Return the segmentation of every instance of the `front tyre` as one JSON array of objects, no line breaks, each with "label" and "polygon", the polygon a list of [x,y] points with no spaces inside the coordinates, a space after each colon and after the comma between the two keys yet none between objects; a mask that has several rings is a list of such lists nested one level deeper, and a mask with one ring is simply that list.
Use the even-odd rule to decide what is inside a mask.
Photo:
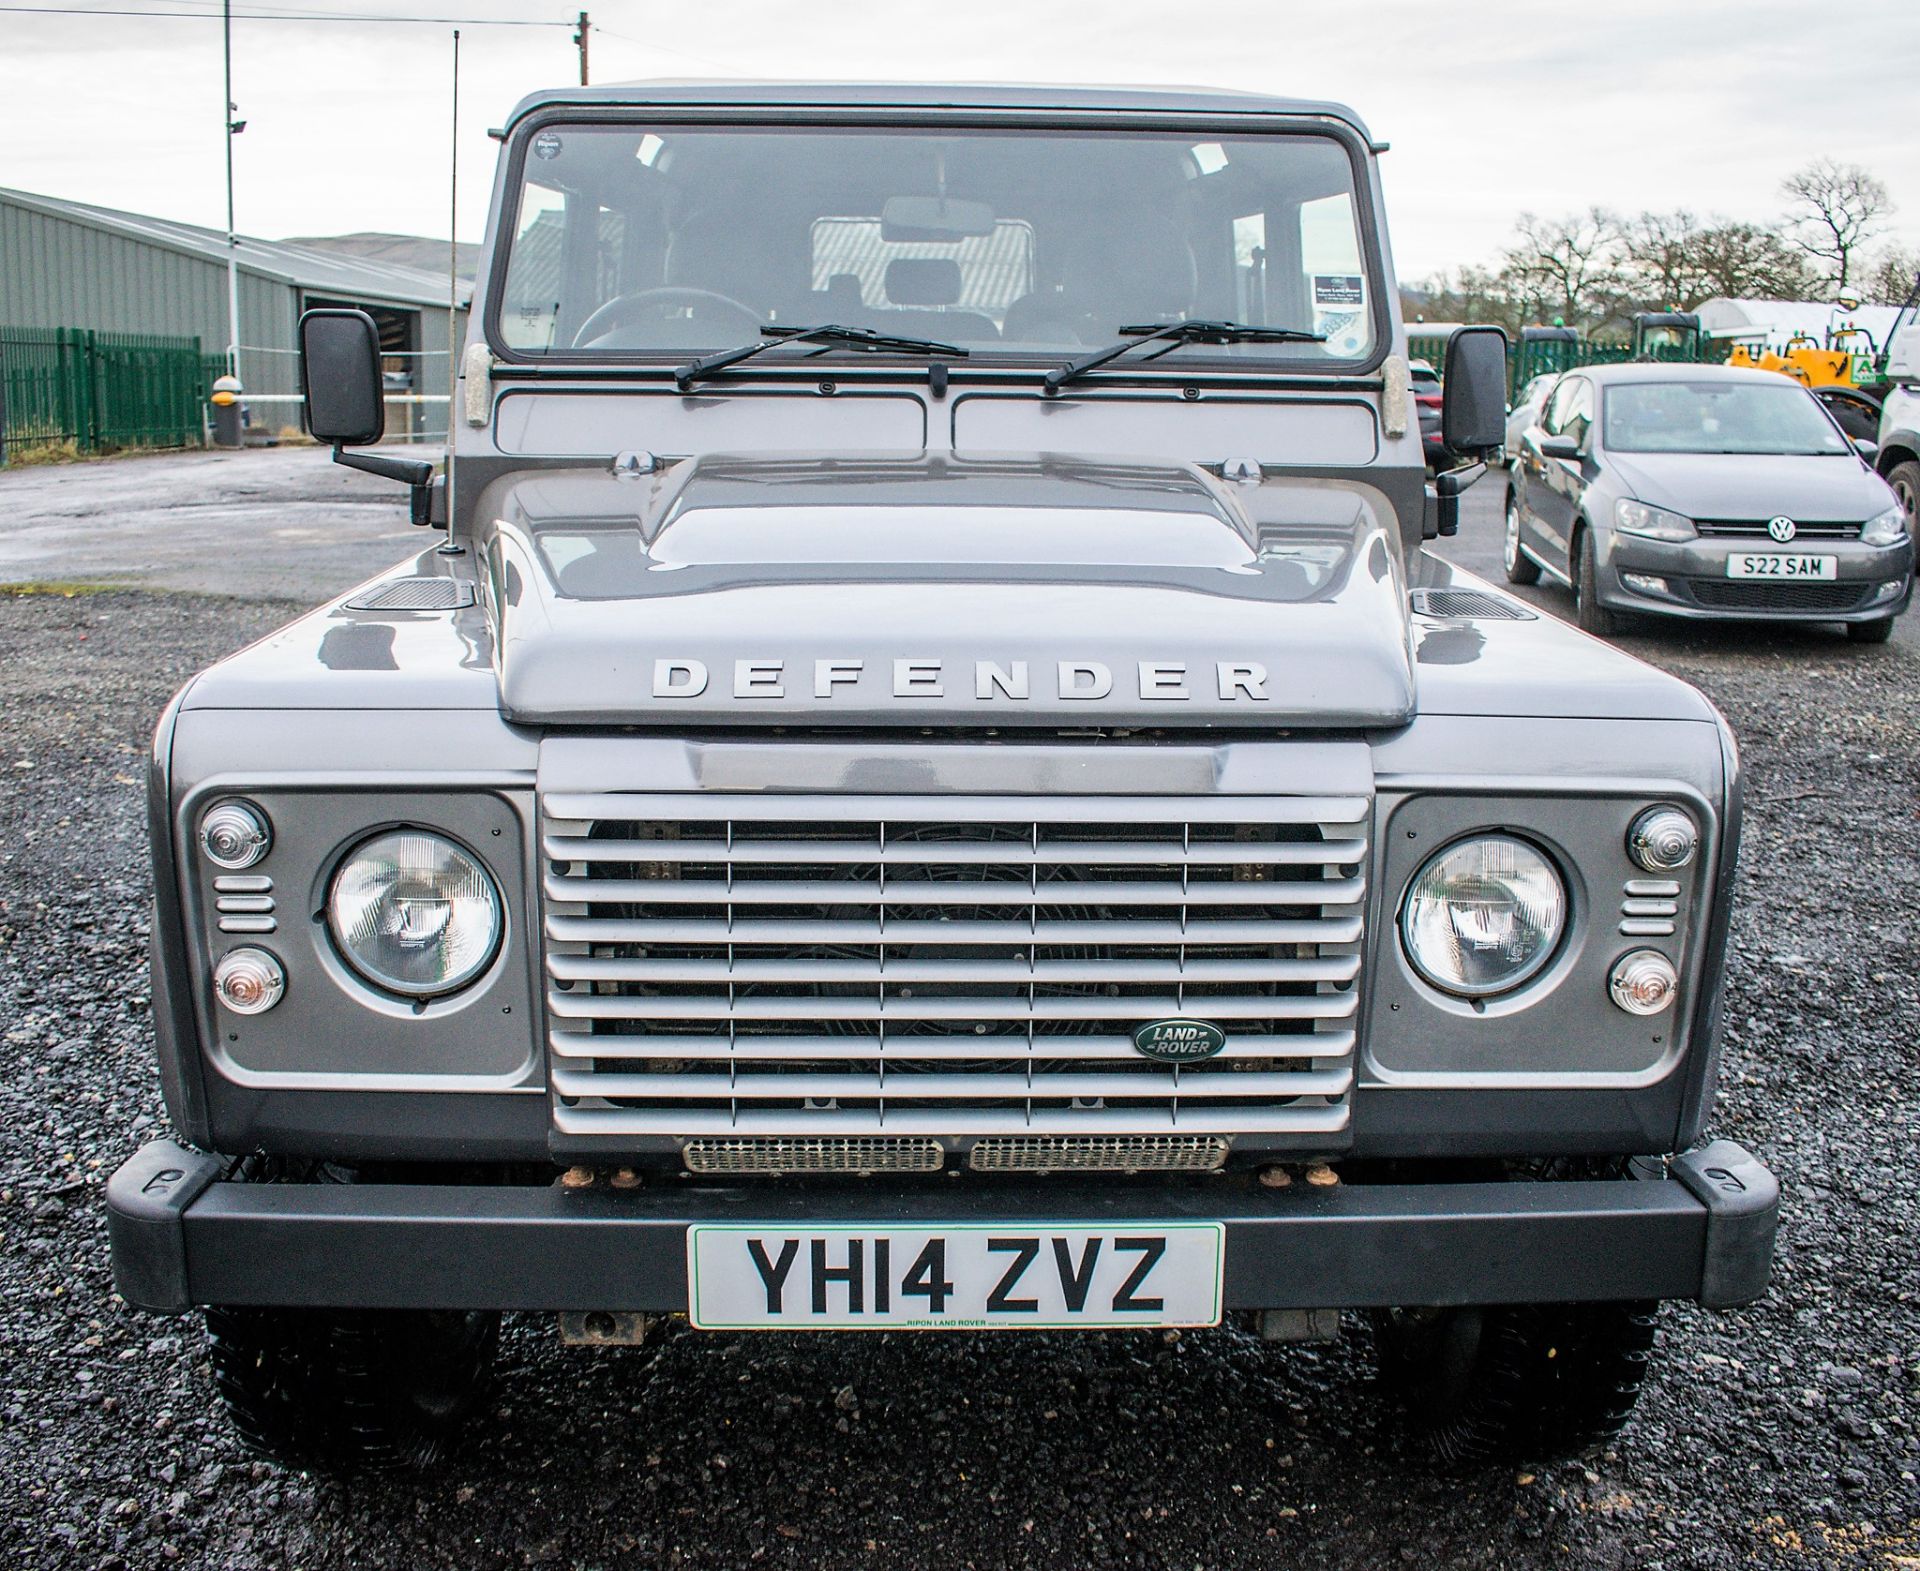
[{"label": "front tyre", "polygon": [[1518,1460],[1550,1461],[1587,1454],[1617,1435],[1629,1417],[1645,1380],[1655,1339],[1656,1303],[1576,1303],[1379,1311],[1374,1318],[1374,1335],[1382,1380],[1398,1397],[1411,1427],[1449,1466]]},{"label": "front tyre", "polygon": [[1541,569],[1521,548],[1520,515],[1516,491],[1509,489],[1506,496],[1503,564],[1506,578],[1512,584],[1524,586],[1538,583]]},{"label": "front tyre", "polygon": [[1846,635],[1851,642],[1869,644],[1881,644],[1887,642],[1891,636],[1894,625],[1894,618],[1889,616],[1865,622],[1853,622],[1845,624]]},{"label": "front tyre", "polygon": [[210,1308],[206,1318],[215,1383],[236,1429],[250,1447],[287,1465],[336,1469],[402,1470],[427,1466],[446,1454],[462,1427],[484,1401],[498,1340],[499,1314],[449,1311],[349,1311],[267,1308]]},{"label": "front tyre", "polygon": [[1607,638],[1617,636],[1622,628],[1622,618],[1598,600],[1597,555],[1592,528],[1581,528],[1574,558],[1573,586],[1576,624],[1584,631],[1596,637]]}]

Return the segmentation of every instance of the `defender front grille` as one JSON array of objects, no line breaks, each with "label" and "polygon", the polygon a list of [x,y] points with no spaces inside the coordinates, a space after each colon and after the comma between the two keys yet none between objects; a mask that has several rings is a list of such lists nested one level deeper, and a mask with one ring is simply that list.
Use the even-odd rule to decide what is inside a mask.
[{"label": "defender front grille", "polygon": [[[554,794],[542,803],[553,1115],[562,1133],[616,1137],[1334,1133],[1345,1128],[1354,1049],[1369,802],[1364,798],[884,798]],[[1132,1045],[1136,1026],[1174,1017],[1213,1021],[1228,1037],[1218,1056],[1175,1066],[1143,1057]]]}]

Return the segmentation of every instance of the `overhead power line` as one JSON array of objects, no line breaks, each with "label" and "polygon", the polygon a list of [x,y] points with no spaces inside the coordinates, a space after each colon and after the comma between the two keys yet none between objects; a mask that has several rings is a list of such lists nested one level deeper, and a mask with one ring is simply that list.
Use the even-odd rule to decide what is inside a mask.
[{"label": "overhead power line", "polygon": [[[233,19],[284,22],[344,22],[552,28],[573,28],[575,21],[549,21],[449,16],[429,16],[287,10],[234,12]],[[0,4],[0,13],[44,15],[219,20],[219,11],[175,11],[134,8],[98,8]]]}]

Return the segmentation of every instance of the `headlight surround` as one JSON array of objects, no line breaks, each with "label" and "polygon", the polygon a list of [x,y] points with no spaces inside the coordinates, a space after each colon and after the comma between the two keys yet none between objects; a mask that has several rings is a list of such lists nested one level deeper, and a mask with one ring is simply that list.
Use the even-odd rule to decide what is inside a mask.
[{"label": "headlight surround", "polygon": [[1692,520],[1680,514],[1630,498],[1620,498],[1615,502],[1614,519],[1616,529],[1627,534],[1672,543],[1684,542],[1697,538],[1697,531]]},{"label": "headlight surround", "polygon": [[1462,998],[1481,998],[1515,989],[1540,972],[1556,952],[1566,924],[1568,899],[1565,881],[1547,856],[1528,842],[1507,834],[1487,834],[1456,841],[1428,859],[1409,883],[1401,914],[1402,942],[1410,964],[1430,985]]},{"label": "headlight surround", "polygon": [[479,859],[448,837],[421,829],[401,829],[381,833],[357,845],[342,862],[331,881],[326,908],[327,925],[335,946],[355,972],[378,988],[411,998],[426,999],[458,991],[485,970],[498,950],[504,924],[503,904],[495,883]]},{"label": "headlight surround", "polygon": [[1862,527],[1860,538],[1864,544],[1879,547],[1895,546],[1908,540],[1908,523],[1903,509],[1897,504],[1867,521]]}]

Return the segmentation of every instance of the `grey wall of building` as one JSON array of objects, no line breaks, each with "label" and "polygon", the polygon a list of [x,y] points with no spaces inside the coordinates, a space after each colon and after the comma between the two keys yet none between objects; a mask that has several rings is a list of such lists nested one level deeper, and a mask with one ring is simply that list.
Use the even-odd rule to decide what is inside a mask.
[{"label": "grey wall of building", "polygon": [[[12,202],[0,193],[0,326],[81,329],[198,338],[209,355],[223,353],[228,335],[227,273],[221,261]],[[277,401],[299,392],[296,324],[310,292],[299,284],[248,270],[243,240],[239,278],[241,373],[253,424],[271,429],[301,425],[299,405]],[[415,320],[414,338],[427,357],[408,362],[417,393],[445,394],[448,378],[446,310],[328,287],[311,290],[315,297],[409,313]],[[392,435],[445,436],[445,405],[409,409],[396,405],[388,413]],[[465,334],[465,310],[461,312],[455,341]]]}]

